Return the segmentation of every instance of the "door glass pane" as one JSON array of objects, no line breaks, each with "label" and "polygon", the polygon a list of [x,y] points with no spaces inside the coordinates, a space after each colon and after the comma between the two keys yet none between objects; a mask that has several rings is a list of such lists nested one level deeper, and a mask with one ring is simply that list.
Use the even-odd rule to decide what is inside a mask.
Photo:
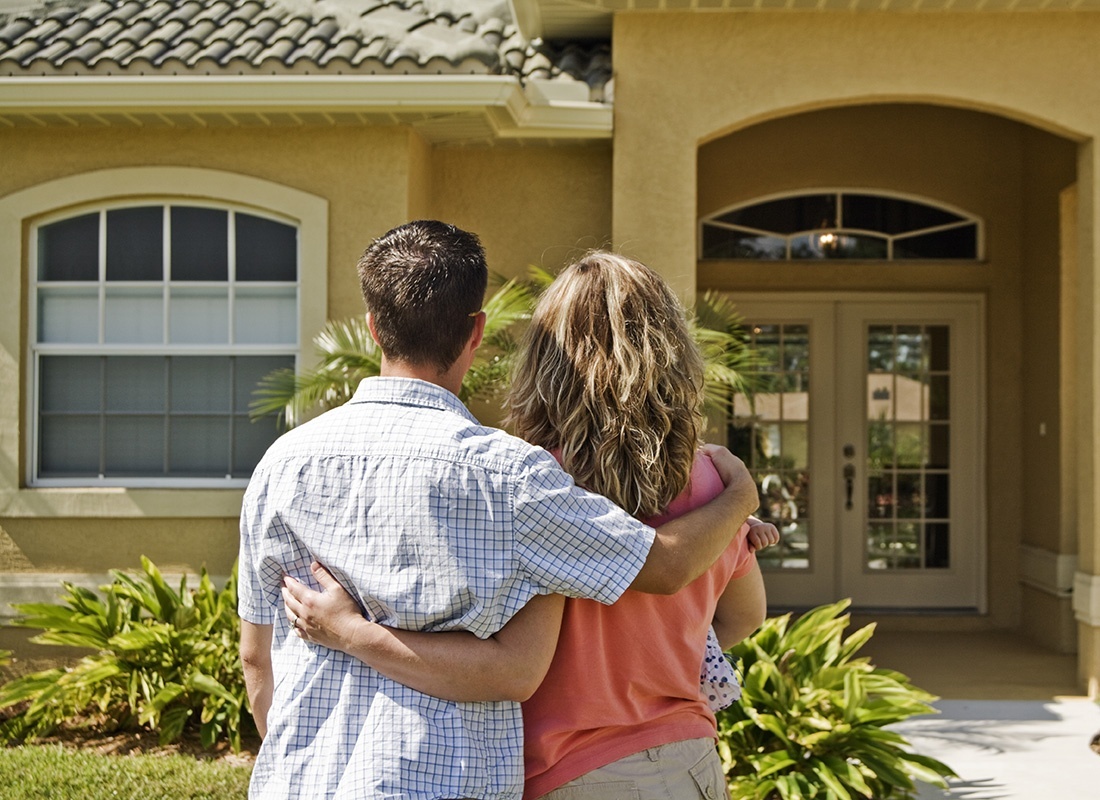
[{"label": "door glass pane", "polygon": [[776,199],[755,204],[728,212],[715,218],[721,222],[772,232],[789,234],[824,227],[835,227],[839,221],[837,214],[837,195],[830,193]]},{"label": "door glass pane", "polygon": [[884,237],[837,232],[824,232],[793,237],[791,241],[791,259],[871,259],[882,260],[888,257],[888,242]]},{"label": "door glass pane", "polygon": [[972,223],[958,227],[895,240],[894,255],[895,259],[977,259],[977,247],[978,237],[976,224]]},{"label": "door glass pane", "polygon": [[107,252],[106,275],[108,281],[162,281],[164,256],[163,249],[163,206],[153,206],[111,210],[107,212]]},{"label": "door glass pane", "polygon": [[752,391],[735,397],[732,404],[728,438],[730,449],[745,461],[756,480],[761,498],[760,517],[777,525],[781,535],[780,545],[760,551],[758,558],[763,567],[775,569],[807,569],[813,557],[812,538],[812,521],[809,517],[809,495],[810,491],[809,404],[810,330],[806,324],[757,324],[749,327],[750,343],[762,361],[760,367],[747,375]]},{"label": "door glass pane", "polygon": [[843,225],[852,228],[880,231],[891,234],[898,234],[947,224],[961,220],[960,216],[949,211],[913,201],[874,195],[844,194],[843,199]]},{"label": "door glass pane", "polygon": [[773,236],[731,229],[714,225],[703,224],[703,258],[716,259],[737,259],[784,260],[787,254],[787,240]]},{"label": "door glass pane", "polygon": [[864,568],[871,570],[916,570],[943,569],[950,566],[949,472],[951,464],[949,443],[950,333],[948,326],[892,325],[870,325],[866,330],[867,358],[866,388],[867,396],[866,434],[867,450],[867,527]]}]

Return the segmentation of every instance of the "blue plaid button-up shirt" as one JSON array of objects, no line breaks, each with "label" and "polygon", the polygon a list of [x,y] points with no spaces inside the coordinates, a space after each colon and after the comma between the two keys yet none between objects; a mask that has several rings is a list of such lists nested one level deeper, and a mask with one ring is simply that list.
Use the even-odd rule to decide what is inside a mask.
[{"label": "blue plaid button-up shirt", "polygon": [[653,532],[602,497],[578,489],[547,452],[476,421],[453,394],[428,382],[395,378],[364,379],[351,402],[287,433],[273,445],[256,469],[245,496],[241,522],[239,613],[248,622],[273,625],[274,692],[266,737],[253,770],[251,799],[327,798],[363,800],[520,799],[523,790],[522,729],[517,702],[456,703],[433,698],[388,679],[352,657],[299,639],[289,628],[278,591],[285,573],[315,587],[308,567],[315,558],[329,567],[374,621],[398,628],[430,631],[467,630],[483,638],[497,632],[534,594],[557,593],[613,603],[638,573],[652,544]]}]

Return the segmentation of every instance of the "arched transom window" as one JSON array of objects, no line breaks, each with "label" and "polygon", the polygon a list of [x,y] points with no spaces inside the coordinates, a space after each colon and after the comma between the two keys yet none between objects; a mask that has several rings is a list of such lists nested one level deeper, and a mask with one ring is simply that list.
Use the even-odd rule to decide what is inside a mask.
[{"label": "arched transom window", "polygon": [[982,257],[981,221],[973,215],[929,201],[885,194],[856,191],[831,190],[809,192],[757,200],[715,213],[700,221],[701,255],[702,259],[793,260],[851,259],[860,260],[974,260]]}]

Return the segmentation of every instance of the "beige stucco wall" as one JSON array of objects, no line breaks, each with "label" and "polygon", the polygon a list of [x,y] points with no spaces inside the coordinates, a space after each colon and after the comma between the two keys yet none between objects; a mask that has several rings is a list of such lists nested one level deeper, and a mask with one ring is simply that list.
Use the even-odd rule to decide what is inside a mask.
[{"label": "beige stucco wall", "polygon": [[[0,178],[0,202],[75,175],[114,175],[103,185],[125,186],[118,169],[182,167],[240,175],[287,187],[323,201],[328,211],[323,264],[303,265],[303,279],[324,281],[327,294],[324,317],[337,318],[363,313],[354,264],[371,239],[409,218],[439,217],[479,232],[487,248],[491,269],[508,275],[522,273],[528,263],[559,268],[576,249],[608,240],[610,233],[610,150],[608,145],[437,148],[408,128],[350,127],[325,128],[115,129],[21,129],[0,131],[4,168]],[[0,434],[0,574],[105,572],[112,568],[136,568],[143,553],[167,571],[195,571],[205,563],[213,574],[227,574],[236,554],[240,490],[27,489],[20,486],[23,473],[25,374],[20,358],[25,346],[26,265],[13,265],[5,274],[17,290],[5,299],[12,312],[4,323],[3,352],[4,429]],[[50,211],[66,207],[66,197],[47,202]],[[26,253],[25,243],[10,242],[10,251]],[[133,193],[108,190],[102,200]],[[261,189],[254,200],[262,208],[268,202]]]},{"label": "beige stucco wall", "polygon": [[735,13],[711,14],[630,12],[617,15],[613,34],[616,65],[614,239],[682,281],[681,292],[691,295],[693,274],[682,266],[694,258],[695,147],[701,143],[764,120],[821,107],[896,101],[929,102],[987,110],[1065,134],[1078,141],[1100,128],[1100,105],[1081,94],[1099,90],[1079,77],[1095,72],[1100,56],[1093,44],[1100,32],[1100,14],[963,14]]},{"label": "beige stucco wall", "polygon": [[478,233],[486,248],[490,269],[506,276],[523,275],[530,264],[557,270],[582,251],[610,243],[611,230],[611,149],[608,143],[590,144],[560,144],[552,147],[502,146],[491,148],[440,148],[434,155],[432,215]]},{"label": "beige stucco wall", "polygon": [[135,519],[92,519],[10,518],[4,520],[0,540],[7,544],[0,567],[2,572],[25,572],[102,573],[114,568],[139,570],[141,555],[149,556],[165,573],[194,572],[204,564],[213,575],[228,575],[238,550],[237,518],[199,518],[190,519],[139,518]]}]

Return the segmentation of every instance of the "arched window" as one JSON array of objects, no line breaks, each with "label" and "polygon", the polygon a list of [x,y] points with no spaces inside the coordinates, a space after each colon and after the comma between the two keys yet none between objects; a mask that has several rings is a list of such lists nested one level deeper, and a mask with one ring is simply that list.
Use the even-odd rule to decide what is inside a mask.
[{"label": "arched window", "polygon": [[700,221],[700,251],[702,259],[789,260],[847,259],[852,260],[975,260],[982,257],[981,220],[971,215],[939,204],[895,195],[857,191],[827,191],[809,192],[757,200],[715,213]]},{"label": "arched window", "polygon": [[33,412],[32,478],[38,485],[217,485],[244,482],[276,435],[274,421],[249,422],[250,395],[260,378],[275,368],[293,367],[299,348],[299,232],[297,222],[253,209],[187,198],[162,200],[104,204],[37,220],[31,236],[30,333]]}]

